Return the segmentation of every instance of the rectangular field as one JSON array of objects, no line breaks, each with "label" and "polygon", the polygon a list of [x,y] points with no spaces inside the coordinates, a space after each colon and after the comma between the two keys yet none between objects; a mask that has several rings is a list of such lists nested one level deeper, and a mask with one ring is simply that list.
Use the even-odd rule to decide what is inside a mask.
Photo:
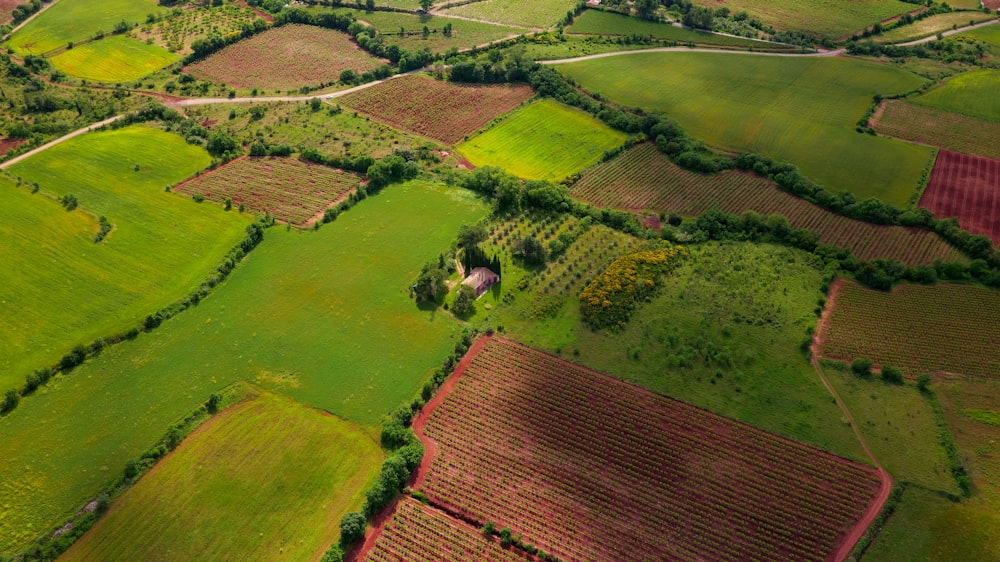
[{"label": "rectangular field", "polygon": [[109,512],[59,559],[69,561],[100,560],[316,560],[338,538],[340,517],[361,504],[363,488],[376,473],[383,456],[380,446],[359,426],[274,394],[264,393],[222,411],[200,427],[113,504]]},{"label": "rectangular field", "polygon": [[559,181],[599,161],[605,152],[621,146],[627,138],[625,134],[612,129],[585,112],[549,99],[545,99],[518,109],[492,128],[457,146],[457,150],[475,166],[496,166],[522,178]]},{"label": "rectangular field", "polygon": [[532,544],[565,560],[650,560],[667,558],[728,560],[773,559],[823,560],[833,555],[875,497],[881,482],[873,469],[653,393],[502,338],[491,338],[473,347],[450,392],[440,394],[414,426],[437,449],[425,478],[416,485],[431,501],[477,522],[494,521],[498,528],[508,527]]},{"label": "rectangular field", "polygon": [[1000,292],[970,285],[942,284],[929,286],[900,284],[890,293],[867,289],[853,282],[845,282],[836,297],[832,294],[828,304],[832,309],[820,353],[825,357],[850,361],[856,358],[868,358],[877,365],[890,364],[901,368],[905,375],[914,378],[925,373],[951,373],[973,377],[1000,378],[1000,334],[996,329],[1000,311]]},{"label": "rectangular field", "polygon": [[1000,121],[1000,97],[996,93],[1000,88],[1000,70],[975,70],[958,75],[948,80],[942,85],[930,90],[926,93],[911,99],[912,103],[924,106],[967,115],[974,118],[996,123]]},{"label": "rectangular field", "polygon": [[[723,4],[733,13],[745,11],[765,24],[780,30],[792,30],[819,36],[841,37],[861,30],[865,27],[907,12],[915,11],[918,7],[896,0],[728,0]],[[717,0],[696,0],[694,3],[716,9],[724,3]]]},{"label": "rectangular field", "polygon": [[357,174],[292,158],[251,157],[239,159],[185,182],[174,189],[176,193],[192,196],[202,195],[208,200],[221,204],[230,199],[233,207],[238,208],[242,203],[247,208],[262,214],[268,211],[275,219],[298,225],[303,225],[321,217],[323,212],[335,203],[343,199],[360,184],[360,178]]},{"label": "rectangular field", "polygon": [[105,82],[121,82],[135,80],[165,67],[175,61],[179,57],[161,47],[144,43],[132,38],[121,35],[116,35],[101,40],[90,42],[58,54],[50,59],[53,66],[68,75],[90,81]]},{"label": "rectangular field", "polygon": [[558,65],[558,69],[590,92],[596,92],[626,106],[664,112],[679,123],[689,135],[727,151],[755,152],[796,165],[804,175],[836,193],[846,189],[860,198],[875,197],[902,207],[909,201],[932,154],[927,148],[855,132],[856,123],[871,103],[873,95],[907,92],[921,85],[923,79],[914,74],[883,65],[843,57],[811,58],[786,58],[725,53],[640,53]]},{"label": "rectangular field", "polygon": [[231,45],[185,68],[197,79],[224,83],[235,88],[277,88],[290,90],[338,81],[341,70],[361,72],[371,70],[386,62],[363,51],[346,33],[320,27],[287,23]]},{"label": "rectangular field", "polygon": [[769,180],[747,173],[729,171],[710,176],[687,171],[673,163],[650,142],[631,149],[615,159],[589,170],[572,188],[573,196],[599,206],[633,210],[650,210],[692,217],[713,208],[737,215],[751,209],[765,216],[776,212],[786,216],[793,228],[806,228],[819,234],[822,243],[848,248],[861,260],[894,259],[911,265],[928,264],[937,259],[944,261],[963,261],[964,256],[932,232],[913,228],[879,226],[838,215],[781,190]]},{"label": "rectangular field", "polygon": [[572,11],[576,4],[576,0],[548,0],[544,1],[528,0],[485,0],[443,10],[447,14],[451,14],[476,20],[481,20],[500,24],[532,28],[537,30],[553,28],[564,17],[568,11]]},{"label": "rectangular field", "polygon": [[572,34],[625,36],[630,35],[648,35],[656,38],[703,45],[725,47],[751,47],[767,49],[780,49],[789,47],[779,44],[679,27],[666,23],[654,22],[611,12],[596,10],[587,10],[575,19],[573,24],[565,31]]},{"label": "rectangular field", "polygon": [[161,15],[167,13],[168,9],[158,5],[157,0],[60,0],[19,30],[5,44],[20,54],[43,54],[55,49],[64,47],[70,42],[77,42],[90,38],[100,31],[111,33],[117,23],[123,20],[130,23],[144,22],[148,14]]},{"label": "rectangular field", "polygon": [[[360,19],[373,25],[380,32],[385,45],[397,45],[404,49],[418,50],[427,48],[436,53],[443,53],[452,48],[464,49],[478,46],[497,40],[530,32],[524,27],[508,26],[479,21],[454,18],[438,15],[379,11],[371,12],[356,10],[349,10]],[[443,34],[444,26],[449,24],[453,27],[450,36]],[[423,32],[425,26],[429,33],[425,36]],[[413,0],[416,10],[419,5]]]},{"label": "rectangular field", "polygon": [[944,150],[940,150],[929,183],[918,204],[932,211],[937,218],[957,217],[962,228],[973,233],[990,237],[995,245],[1000,244],[1000,160],[977,157]]},{"label": "rectangular field", "polygon": [[1000,159],[1000,145],[994,139],[1000,138],[1000,123],[986,121],[960,114],[914,104],[899,100],[887,100],[883,106],[883,110],[875,126],[878,133],[959,152]]},{"label": "rectangular field", "polygon": [[416,75],[390,80],[339,99],[344,105],[357,109],[391,125],[451,145],[458,143],[497,117],[514,109],[535,95],[530,85],[479,86],[459,85],[421,75]]}]

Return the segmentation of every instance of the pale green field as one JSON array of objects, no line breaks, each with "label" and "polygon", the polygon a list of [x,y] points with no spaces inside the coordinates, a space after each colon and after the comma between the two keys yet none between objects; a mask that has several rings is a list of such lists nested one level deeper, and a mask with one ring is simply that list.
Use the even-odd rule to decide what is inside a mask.
[{"label": "pale green field", "polygon": [[497,166],[523,178],[559,181],[599,161],[604,152],[616,148],[625,142],[627,135],[612,129],[582,110],[566,106],[550,99],[545,99],[520,108],[492,128],[455,148],[475,166]]},{"label": "pale green field", "polygon": [[679,123],[690,136],[726,150],[758,152],[770,157],[795,164],[803,174],[835,193],[846,190],[862,198],[874,196],[895,205],[905,205],[917,187],[921,173],[932,158],[932,149],[895,140],[856,133],[855,124],[869,106],[873,95],[909,92],[923,83],[923,79],[912,73],[877,64],[846,58],[787,58],[711,53],[639,53],[560,65],[556,67],[591,92],[596,92],[627,106],[664,112]]},{"label": "pale green field", "polygon": [[22,28],[7,41],[7,45],[16,52],[22,54],[42,54],[57,48],[65,47],[69,42],[78,42],[92,37],[99,31],[111,34],[116,24],[124,20],[130,23],[144,22],[148,14],[162,14],[168,12],[166,8],[160,7],[155,0],[60,0]]},{"label": "pale green field", "polygon": [[948,31],[956,27],[962,27],[996,17],[979,11],[974,12],[957,12],[938,14],[872,37],[875,42],[882,43],[896,43],[919,39],[931,36],[943,31]]},{"label": "pale green field", "polygon": [[686,28],[681,28],[670,24],[650,21],[615,13],[596,10],[587,10],[575,19],[573,23],[565,32],[575,34],[602,35],[613,35],[622,36],[635,34],[640,35],[648,35],[658,38],[687,43],[727,47],[750,47],[772,49],[783,47],[773,43],[712,33]]},{"label": "pale green field", "polygon": [[316,560],[339,536],[339,519],[348,511],[357,509],[363,501],[362,489],[376,473],[383,456],[377,441],[363,428],[275,394],[267,393],[237,404],[211,418],[113,504],[112,509],[59,560],[141,560],[152,561],[192,560]]},{"label": "pale green field", "polygon": [[[724,5],[733,12],[746,11],[766,24],[780,30],[792,30],[821,36],[826,35],[835,38],[851,34],[869,25],[918,9],[915,5],[895,0],[727,0]],[[713,0],[695,0],[695,4],[716,8],[720,7],[720,2]]]},{"label": "pale green field", "polygon": [[[0,185],[0,236],[4,241],[0,249],[0,292],[0,392],[24,383],[25,374],[56,362],[75,345],[123,331],[196,288],[243,235],[251,218],[166,193],[163,187],[183,180],[210,163],[209,155],[201,148],[187,144],[181,137],[145,126],[79,136],[11,167],[11,174],[41,185],[40,192],[31,196],[28,186]],[[98,215],[106,216],[114,228],[103,243],[94,244]],[[54,198],[73,193],[79,200],[79,209],[67,213]]]},{"label": "pale green field", "polygon": [[953,77],[942,85],[910,100],[916,104],[963,114],[990,121],[1000,122],[1000,70],[977,70]]},{"label": "pale green field", "polygon": [[983,41],[991,44],[1000,47],[1000,23],[969,31],[949,37],[949,39],[958,39],[967,37]]},{"label": "pale green field", "polygon": [[540,29],[547,29],[555,26],[568,12],[573,10],[576,4],[576,0],[550,0],[542,2],[534,0],[486,0],[444,10],[444,13],[456,15],[476,20],[482,20],[507,25],[526,27]]},{"label": "pale green field", "polygon": [[88,43],[63,52],[49,59],[53,66],[70,76],[92,81],[105,82],[123,82],[137,79],[163,68],[176,60],[178,56],[161,47],[150,45],[128,37],[119,35]]},{"label": "pale green field", "polygon": [[[477,222],[488,210],[470,192],[433,183],[413,182],[390,186],[316,232],[287,231],[279,226],[266,231],[265,239],[216,291],[197,306],[176,316],[151,333],[109,349],[68,375],[58,377],[0,421],[0,497],[0,554],[7,554],[76,511],[132,459],[158,440],[171,423],[205,401],[212,392],[235,381],[246,380],[367,426],[377,425],[385,414],[411,398],[452,347],[459,327],[449,316],[418,308],[408,293],[423,264],[448,248],[461,224]],[[197,208],[193,203],[176,195],[177,200]]]}]

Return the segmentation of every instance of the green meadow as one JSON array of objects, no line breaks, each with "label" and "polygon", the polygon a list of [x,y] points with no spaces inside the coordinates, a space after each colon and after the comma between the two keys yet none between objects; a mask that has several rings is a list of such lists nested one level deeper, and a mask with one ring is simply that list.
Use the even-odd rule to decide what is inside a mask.
[{"label": "green meadow", "polygon": [[543,2],[532,0],[484,0],[447,9],[446,13],[460,16],[476,20],[483,20],[506,25],[546,29],[553,27],[569,12],[573,10],[576,4],[575,0],[551,0]]},{"label": "green meadow", "polygon": [[[915,10],[912,4],[894,0],[727,0],[724,5],[734,13],[746,11],[765,24],[780,30],[792,30],[822,36],[830,36],[834,38],[849,35],[870,25]],[[695,4],[707,6],[714,9],[719,7],[719,2],[707,0],[695,0]]]},{"label": "green meadow", "polygon": [[165,14],[169,9],[159,6],[155,0],[59,0],[19,30],[7,42],[7,46],[21,54],[41,54],[66,46],[71,42],[78,42],[92,38],[97,32],[111,33],[119,22],[139,23],[145,21],[148,14]]},{"label": "green meadow", "polygon": [[266,392],[226,409],[204,424],[122,496],[96,526],[75,543],[60,560],[317,560],[339,536],[339,520],[347,511],[356,510],[364,500],[361,491],[377,471],[383,455],[377,441],[357,425],[323,413],[282,396]]},{"label": "green meadow", "polygon": [[[56,362],[74,346],[126,330],[145,317],[192,291],[218,264],[224,255],[243,238],[250,217],[221,211],[217,206],[203,205],[164,191],[164,187],[185,179],[210,164],[210,157],[202,148],[187,144],[180,136],[149,127],[137,126],[79,136],[10,167],[11,176],[21,176],[26,184],[38,183],[41,191],[31,195],[29,185],[0,184],[0,237],[0,261],[8,265],[0,270],[0,339],[6,343],[0,352],[0,391],[22,384],[27,373]],[[99,229],[97,216],[105,216],[113,228],[102,243],[93,243]],[[71,194],[79,200],[79,208],[68,213],[55,198]]]},{"label": "green meadow", "polygon": [[591,92],[599,93],[623,105],[664,112],[676,121],[693,137],[725,150],[756,152],[797,165],[803,174],[835,193],[846,189],[861,198],[876,197],[893,204],[904,206],[916,189],[921,173],[932,158],[932,149],[889,139],[856,133],[856,123],[870,105],[873,96],[907,92],[920,86],[924,80],[917,75],[887,66],[846,58],[788,58],[711,53],[669,53],[640,53],[558,65],[558,69]]},{"label": "green meadow", "polygon": [[132,38],[120,35],[88,43],[61,53],[49,59],[53,66],[68,75],[86,80],[102,82],[121,82],[134,80],[161,69],[177,59],[176,55],[159,46],[147,44]]},{"label": "green meadow", "polygon": [[516,110],[493,127],[461,144],[455,148],[475,166],[498,166],[515,175],[528,179],[559,181],[598,162],[605,152],[621,146],[627,138],[626,134],[612,129],[582,110],[566,106],[550,99],[544,99]]},{"label": "green meadow", "polygon": [[245,380],[363,425],[376,426],[385,414],[413,396],[433,368],[448,354],[459,325],[446,315],[418,309],[408,292],[423,263],[447,249],[461,224],[479,221],[488,211],[470,192],[435,183],[413,182],[388,187],[377,196],[364,201],[315,233],[275,228],[268,230],[262,243],[211,296],[152,332],[110,348],[69,374],[59,376],[0,421],[0,456],[5,462],[0,465],[0,553],[6,553],[74,512],[131,459],[158,440],[170,423],[191,411],[214,391],[236,380]]},{"label": "green meadow", "polygon": [[[383,41],[388,45],[398,45],[403,48],[417,50],[428,48],[433,52],[445,52],[454,47],[460,49],[473,47],[508,37],[526,33],[530,30],[525,28],[500,25],[484,22],[422,14],[380,11],[368,12],[357,10],[343,10],[355,14],[358,19],[368,22],[382,34]],[[452,25],[451,36],[445,36],[442,31],[443,27],[448,24]],[[426,25],[429,33],[425,36],[422,32]],[[401,29],[405,31],[403,35],[398,34]]]},{"label": "green meadow", "polygon": [[688,28],[682,28],[666,23],[654,22],[611,12],[596,10],[587,10],[576,18],[566,32],[573,34],[600,35],[645,35],[680,42],[729,47],[781,48],[781,45],[743,38],[717,34]]},{"label": "green meadow", "polygon": [[948,40],[958,40],[964,38],[970,38],[986,42],[996,47],[1000,47],[1000,23],[980,28],[949,37]]},{"label": "green meadow", "polygon": [[962,74],[950,79],[942,85],[909,100],[916,104],[962,114],[994,122],[1000,121],[1000,84],[1000,70],[979,70]]}]

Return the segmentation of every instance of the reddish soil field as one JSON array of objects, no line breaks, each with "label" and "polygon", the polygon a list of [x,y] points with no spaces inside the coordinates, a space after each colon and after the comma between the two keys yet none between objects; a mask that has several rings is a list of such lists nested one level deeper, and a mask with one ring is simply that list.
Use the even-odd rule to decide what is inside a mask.
[{"label": "reddish soil field", "polygon": [[818,234],[822,243],[848,248],[860,260],[895,259],[912,266],[932,263],[936,258],[945,261],[965,261],[960,253],[932,232],[911,228],[879,226],[838,215],[781,190],[773,182],[755,175],[734,171],[729,171],[714,175],[705,175],[687,171],[674,164],[650,142],[631,149],[622,155],[587,172],[572,188],[573,196],[601,207],[611,207],[635,211],[646,210],[690,216],[695,216],[714,208],[737,215],[751,209],[765,216],[774,213],[785,215],[793,228],[805,228]]},{"label": "reddish soil field", "polygon": [[928,185],[919,203],[940,218],[957,217],[962,228],[973,233],[990,237],[995,245],[1000,242],[1000,160],[977,157],[941,149],[938,154]]},{"label": "reddish soil field", "polygon": [[365,552],[364,557],[357,559],[372,562],[434,562],[442,560],[470,560],[496,562],[524,562],[526,558],[512,551],[501,548],[496,539],[488,539],[474,527],[451,517],[444,513],[405,496],[398,502],[390,520],[384,525],[372,547]]},{"label": "reddish soil field", "polygon": [[2,138],[0,141],[0,156],[5,155],[9,152],[15,149],[19,146],[23,144],[28,141],[26,139],[6,138]]},{"label": "reddish soil field", "polygon": [[1000,159],[1000,144],[994,141],[1000,137],[1000,124],[981,120],[972,117],[908,103],[900,100],[887,100],[883,105],[884,109],[875,126],[877,133],[932,146],[936,146],[964,153]]},{"label": "reddish soil field", "polygon": [[645,390],[503,338],[489,338],[464,370],[456,373],[454,387],[438,404],[430,403],[414,426],[420,437],[440,447],[425,477],[415,485],[433,504],[478,524],[494,521],[498,528],[509,527],[525,541],[565,560],[830,560],[876,496],[881,484],[876,470]]},{"label": "reddish soil field", "polygon": [[0,0],[0,24],[8,23],[12,21],[12,12],[18,5],[28,3],[28,0]]},{"label": "reddish soil field", "polygon": [[174,188],[175,192],[189,196],[202,195],[211,202],[223,203],[229,197],[236,209],[241,203],[251,210],[259,212],[270,212],[274,218],[294,224],[307,226],[331,206],[343,199],[360,184],[360,177],[353,173],[291,158],[252,157],[235,160],[221,167],[185,182]]},{"label": "reddish soil field", "polygon": [[534,91],[527,85],[485,86],[459,85],[421,75],[415,75],[387,81],[341,98],[343,104],[369,114],[393,126],[451,145],[456,144],[497,117],[512,110],[534,96]]},{"label": "reddish soil field", "polygon": [[348,35],[339,31],[306,25],[290,24],[274,28],[229,46],[203,60],[186,67],[187,71],[198,79],[224,83],[232,87],[294,90],[302,87],[335,82],[343,70],[362,72],[376,68],[387,61],[373,57],[358,47]]},{"label": "reddish soil field", "polygon": [[928,286],[904,284],[896,286],[891,293],[867,289],[853,282],[846,282],[841,286],[822,336],[820,355],[832,359],[852,361],[857,358],[871,359],[877,367],[887,364],[899,367],[907,377],[915,378],[924,373],[960,375],[981,378],[1000,379],[1000,334],[996,329],[1000,311],[1000,292],[970,285],[942,284]]}]

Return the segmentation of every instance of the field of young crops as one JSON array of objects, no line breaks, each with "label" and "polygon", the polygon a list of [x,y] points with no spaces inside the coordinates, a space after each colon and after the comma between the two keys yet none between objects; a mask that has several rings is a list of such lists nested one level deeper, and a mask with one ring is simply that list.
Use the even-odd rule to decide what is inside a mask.
[{"label": "field of young crops", "polygon": [[523,562],[525,558],[511,550],[501,548],[495,539],[488,539],[477,529],[466,523],[451,517],[439,510],[426,506],[415,500],[405,497],[399,501],[388,522],[380,529],[378,538],[360,560],[368,562],[435,562],[443,560],[473,560],[485,562]]},{"label": "field of young crops", "polygon": [[347,34],[335,30],[306,25],[290,24],[274,28],[229,46],[203,60],[186,67],[190,74],[198,79],[224,83],[237,88],[295,89],[337,81],[342,70],[362,72],[374,69],[385,62],[360,49]]},{"label": "field of young crops", "polygon": [[547,29],[553,27],[565,17],[566,13],[573,10],[576,4],[576,0],[552,0],[541,2],[530,0],[486,0],[447,9],[444,13],[507,25],[541,29]]},{"label": "field of young crops", "polygon": [[302,161],[296,158],[249,157],[236,160],[177,186],[173,191],[190,196],[202,195],[208,200],[222,204],[228,199],[234,208],[244,205],[248,209],[261,213],[268,212],[276,219],[298,225],[302,225],[322,214],[325,209],[345,197],[360,184],[360,177],[354,173]]},{"label": "field of young crops", "polygon": [[251,9],[236,2],[215,8],[208,6],[185,10],[178,15],[169,17],[154,23],[145,22],[129,34],[144,42],[149,40],[154,44],[181,55],[190,53],[190,46],[195,40],[215,34],[224,37],[241,30],[241,26],[252,24],[259,16]]},{"label": "field of young crops", "polygon": [[6,45],[19,54],[43,54],[56,49],[66,47],[69,42],[79,42],[91,38],[99,32],[111,33],[118,22],[138,23],[146,20],[148,15],[162,15],[167,13],[168,9],[161,6],[154,0],[59,0],[11,36]]},{"label": "field of young crops", "polygon": [[167,66],[176,60],[178,56],[161,47],[148,44],[126,36],[118,35],[87,43],[63,52],[51,58],[50,62],[54,67],[68,75],[90,81],[105,82],[122,82],[135,80]]},{"label": "field of young crops", "polygon": [[625,36],[630,35],[646,35],[662,39],[708,46],[777,49],[787,48],[787,46],[744,38],[718,34],[687,28],[678,27],[667,23],[654,22],[611,12],[596,10],[587,10],[574,19],[574,23],[565,31],[572,34]]},{"label": "field of young crops", "polygon": [[938,259],[945,261],[960,261],[964,259],[960,253],[932,232],[911,228],[879,226],[837,215],[783,191],[768,180],[751,174],[729,171],[710,176],[687,171],[673,163],[652,144],[647,143],[635,147],[614,159],[590,170],[571,188],[574,196],[599,206],[633,210],[652,210],[662,213],[676,213],[683,216],[694,216],[713,208],[737,215],[751,209],[765,216],[774,213],[785,215],[793,228],[806,228],[819,234],[821,242],[848,248],[861,260],[894,259],[911,265],[928,264]]},{"label": "field of young crops", "polygon": [[492,128],[457,146],[457,150],[475,166],[498,166],[521,178],[559,181],[599,161],[605,152],[621,146],[627,139],[626,135],[609,127],[589,114],[550,99],[544,99],[518,109]]},{"label": "field of young crops", "polygon": [[874,498],[880,485],[875,470],[644,390],[503,338],[492,338],[473,358],[452,389],[428,415],[423,433],[440,447],[427,476],[415,485],[433,501],[479,523],[490,520],[521,535],[523,540],[565,559],[662,559],[668,557],[723,560],[772,559],[824,560],[831,555]]},{"label": "field of young crops", "polygon": [[[730,0],[724,5],[734,13],[745,11],[762,22],[779,30],[791,30],[821,36],[841,37],[862,29],[867,26],[917,9],[914,5],[895,0],[854,0],[846,2],[839,0]],[[719,4],[710,0],[696,0],[695,4],[703,5],[716,9]]]},{"label": "field of young crops", "polygon": [[996,17],[994,15],[977,11],[968,12],[962,11],[934,15],[907,25],[902,26],[872,37],[876,43],[899,43],[929,37],[943,31],[948,31],[956,27],[962,27]]},{"label": "field of young crops", "polygon": [[888,100],[884,106],[884,110],[875,127],[879,134],[887,135],[965,153],[1000,159],[1000,145],[994,139],[1000,138],[1000,123],[986,121],[960,114],[914,104],[899,100]]},{"label": "field of young crops", "polygon": [[387,81],[341,98],[340,102],[399,128],[451,145],[458,143],[497,117],[512,110],[534,96],[534,91],[526,85],[476,86],[459,85],[420,75],[415,75]]},{"label": "field of young crops", "polygon": [[912,99],[915,104],[967,115],[975,118],[993,122],[1000,122],[1000,96],[995,95],[1000,87],[1000,70],[978,70],[960,74],[948,80],[942,85]]},{"label": "field of young crops", "polygon": [[929,183],[918,204],[930,210],[939,218],[958,217],[961,228],[973,233],[990,237],[995,245],[1000,243],[1000,160],[977,157],[944,150],[940,150]]},{"label": "field of young crops", "polygon": [[60,558],[67,561],[100,560],[315,560],[338,538],[340,517],[361,504],[362,490],[382,460],[382,451],[362,427],[277,395],[266,392],[224,410],[202,425],[120,498],[98,524]]},{"label": "field of young crops", "polygon": [[874,95],[908,92],[920,86],[925,80],[913,73],[888,66],[846,57],[792,58],[741,55],[728,53],[641,52],[634,54],[562,64],[555,68],[578,82],[587,91],[600,94],[622,105],[665,113],[678,122],[690,136],[731,152],[755,152],[796,165],[804,175],[835,193],[846,190],[860,198],[875,197],[903,207],[916,190],[921,174],[933,156],[929,148],[856,132],[856,122],[869,106]]},{"label": "field of young crops", "polygon": [[929,286],[904,284],[895,287],[891,293],[870,290],[848,281],[840,291],[831,315],[821,354],[826,357],[850,361],[856,358],[868,358],[877,365],[890,364],[901,368],[906,376],[915,377],[925,373],[954,373],[974,377],[1000,378],[1000,336],[995,327],[1000,314],[1000,292],[970,285],[944,284]]}]

